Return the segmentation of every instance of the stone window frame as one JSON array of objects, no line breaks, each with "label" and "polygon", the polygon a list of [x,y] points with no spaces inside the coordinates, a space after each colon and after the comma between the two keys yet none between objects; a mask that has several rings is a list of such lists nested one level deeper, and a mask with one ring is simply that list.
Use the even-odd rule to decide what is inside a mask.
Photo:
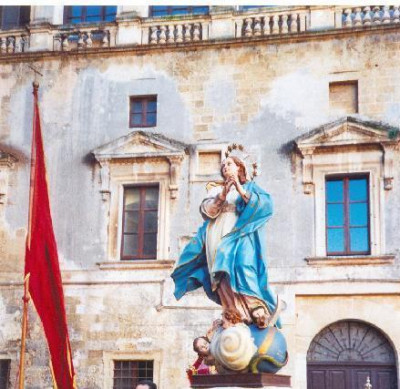
[{"label": "stone window frame", "polygon": [[[384,231],[384,213],[382,207],[383,195],[380,184],[381,170],[378,162],[359,163],[350,161],[339,166],[333,164],[329,167],[329,163],[323,164],[314,164],[315,201],[315,257],[335,258],[340,256],[327,254],[326,239],[326,195],[325,186],[326,178],[333,175],[344,176],[356,174],[364,174],[369,176],[369,216],[370,222],[369,226],[370,242],[370,254],[356,255],[359,257],[366,257],[382,255],[385,250],[384,244],[385,240]],[[340,258],[353,257],[357,257],[354,255],[341,255]]]},{"label": "stone window frame", "polygon": [[[384,264],[393,263],[395,255],[385,253],[385,191],[392,190],[393,178],[393,163],[394,153],[399,147],[399,140],[397,134],[394,139],[390,139],[390,132],[393,128],[376,122],[364,121],[356,117],[348,116],[339,120],[320,127],[303,136],[299,137],[295,142],[297,149],[301,155],[303,190],[305,194],[314,196],[314,225],[312,251],[311,256],[305,258],[309,265],[339,265]],[[369,174],[369,191],[370,207],[369,211],[370,223],[370,254],[363,255],[327,256],[326,239],[326,230],[325,185],[326,177],[332,175],[349,175],[352,174]],[[358,127],[359,135],[367,137],[358,141],[350,139],[331,142],[335,133],[351,126]]]},{"label": "stone window frame", "polygon": [[[167,227],[168,223],[167,208],[169,195],[168,184],[168,177],[159,176],[155,180],[152,174],[139,174],[134,179],[126,177],[111,178],[110,219],[109,237],[110,243],[108,248],[109,252],[109,257],[118,262],[140,262],[145,260],[141,259],[122,259],[122,240],[123,228],[122,224],[123,220],[124,187],[135,186],[151,186],[158,185],[159,189],[158,218],[157,245],[156,258],[146,259],[148,261],[158,260],[167,258],[168,248],[168,234]],[[112,220],[117,220],[117,226],[113,225]],[[113,247],[116,248],[114,252]]]},{"label": "stone window frame", "polygon": [[346,79],[342,81],[330,81],[329,84],[329,110],[332,112],[336,111],[337,109],[331,107],[331,87],[334,86],[353,86],[355,87],[356,97],[355,95],[356,101],[356,111],[354,112],[346,112],[346,114],[355,114],[359,113],[360,107],[359,98],[360,100],[359,87],[359,80],[357,79]]},{"label": "stone window frame", "polygon": [[104,388],[113,388],[114,364],[114,360],[146,360],[153,361],[153,382],[159,386],[161,382],[161,372],[162,350],[150,350],[148,351],[103,351],[104,380]]},{"label": "stone window frame", "polygon": [[[108,224],[107,228],[106,259],[98,263],[100,269],[162,268],[169,267],[173,261],[169,259],[169,217],[170,211],[179,192],[179,180],[181,165],[187,154],[189,146],[181,142],[168,138],[161,134],[151,133],[140,131],[136,131],[116,139],[92,151],[92,155],[99,165],[99,188],[107,213]],[[155,184],[159,186],[158,229],[158,239],[156,260],[121,260],[121,246],[123,199],[123,187],[131,185],[147,185]]]},{"label": "stone window frame", "polygon": [[190,171],[190,182],[205,182],[222,180],[219,170],[216,174],[209,175],[205,175],[199,174],[199,153],[205,153],[210,152],[220,153],[221,157],[221,162],[225,157],[224,152],[225,152],[229,143],[226,142],[222,143],[215,143],[199,144],[194,146],[192,150],[191,156]]}]

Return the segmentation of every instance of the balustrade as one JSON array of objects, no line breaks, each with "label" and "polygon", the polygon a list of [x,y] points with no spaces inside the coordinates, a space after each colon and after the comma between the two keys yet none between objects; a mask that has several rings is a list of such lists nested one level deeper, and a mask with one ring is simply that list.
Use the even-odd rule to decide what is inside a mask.
[{"label": "balustrade", "polygon": [[159,24],[152,25],[148,27],[149,31],[149,44],[153,45],[158,44],[167,44],[187,42],[193,42],[200,41],[205,39],[203,32],[205,28],[205,24],[201,22],[187,22],[171,23]]},{"label": "balustrade", "polygon": [[54,36],[54,51],[63,51],[78,50],[89,49],[93,47],[110,47],[110,31],[106,30],[78,30],[80,31],[62,32]]},{"label": "balustrade", "polygon": [[400,11],[399,6],[390,6],[386,5],[384,6],[370,6],[360,7],[346,8],[342,10],[342,27],[347,28],[357,27],[378,25],[385,24],[395,24],[400,22]]},{"label": "balustrade", "polygon": [[28,47],[29,39],[27,35],[23,34],[10,35],[6,35],[0,34],[0,54],[2,55],[6,54],[19,53],[26,51]]},{"label": "balustrade", "polygon": [[182,15],[178,17],[153,19],[149,18],[140,18],[130,21],[125,19],[123,24],[115,23],[106,23],[97,27],[89,26],[78,26],[74,29],[54,26],[49,30],[52,35],[52,45],[46,46],[47,35],[43,37],[34,37],[29,34],[45,34],[34,30],[0,31],[0,55],[42,50],[55,51],[83,51],[101,47],[106,48],[116,46],[118,41],[126,45],[167,45],[199,42],[211,39],[216,40],[220,39],[251,38],[297,34],[305,32],[312,33],[313,29],[320,30],[332,30],[336,28],[362,28],[372,26],[385,26],[393,24],[400,24],[400,6],[381,5],[377,6],[327,7],[326,11],[328,16],[321,21],[311,19],[320,17],[324,10],[313,12],[312,7],[302,6],[252,9],[244,11],[231,11],[231,17],[216,15]]},{"label": "balustrade", "polygon": [[246,37],[255,37],[272,35],[298,33],[307,30],[307,12],[296,10],[280,13],[270,12],[253,15],[247,15],[241,22],[242,24],[238,26],[241,33],[239,36]]}]

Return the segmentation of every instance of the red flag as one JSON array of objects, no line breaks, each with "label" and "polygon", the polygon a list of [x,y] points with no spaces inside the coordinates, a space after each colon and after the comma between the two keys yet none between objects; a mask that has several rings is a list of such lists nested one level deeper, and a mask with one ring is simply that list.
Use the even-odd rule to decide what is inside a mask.
[{"label": "red flag", "polygon": [[34,84],[34,108],[31,171],[29,222],[25,262],[25,277],[29,292],[43,325],[50,353],[54,385],[58,389],[71,389],[75,387],[74,380],[75,375],[72,361],[65,309],[61,275],[59,265],[56,242],[53,230],[46,175],[45,161],[41,131],[38,101],[38,86]]}]

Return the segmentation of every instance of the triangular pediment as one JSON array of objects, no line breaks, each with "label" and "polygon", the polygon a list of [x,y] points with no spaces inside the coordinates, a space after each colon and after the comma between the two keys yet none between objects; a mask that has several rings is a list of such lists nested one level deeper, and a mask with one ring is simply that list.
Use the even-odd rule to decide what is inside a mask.
[{"label": "triangular pediment", "polygon": [[302,136],[297,138],[295,142],[300,151],[304,151],[310,149],[314,149],[330,147],[338,147],[362,145],[399,143],[399,129],[379,122],[368,121],[349,116],[340,120],[333,122],[317,128]]},{"label": "triangular pediment", "polygon": [[92,151],[93,154],[97,160],[114,159],[164,157],[183,156],[188,146],[183,143],[167,137],[161,134],[155,133],[147,133],[143,131],[136,131],[119,138]]}]

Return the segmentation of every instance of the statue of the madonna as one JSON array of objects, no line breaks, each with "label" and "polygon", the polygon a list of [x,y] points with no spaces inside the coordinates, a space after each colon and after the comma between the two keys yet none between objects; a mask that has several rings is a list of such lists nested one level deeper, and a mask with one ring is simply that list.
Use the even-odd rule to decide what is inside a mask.
[{"label": "statue of the madonna", "polygon": [[[207,196],[200,205],[200,211],[205,221],[198,231],[185,248],[172,274],[175,285],[175,296],[178,300],[186,293],[202,286],[209,298],[221,305],[224,311],[232,311],[238,312],[244,324],[254,324],[261,328],[274,325],[278,315],[277,302],[268,284],[267,267],[267,260],[265,252],[265,226],[273,211],[272,198],[250,178],[244,161],[235,154],[243,153],[243,146],[234,144],[229,147],[221,166],[222,184],[209,185],[210,189]],[[278,319],[276,326],[281,327]],[[273,316],[274,323],[270,323]]]}]

